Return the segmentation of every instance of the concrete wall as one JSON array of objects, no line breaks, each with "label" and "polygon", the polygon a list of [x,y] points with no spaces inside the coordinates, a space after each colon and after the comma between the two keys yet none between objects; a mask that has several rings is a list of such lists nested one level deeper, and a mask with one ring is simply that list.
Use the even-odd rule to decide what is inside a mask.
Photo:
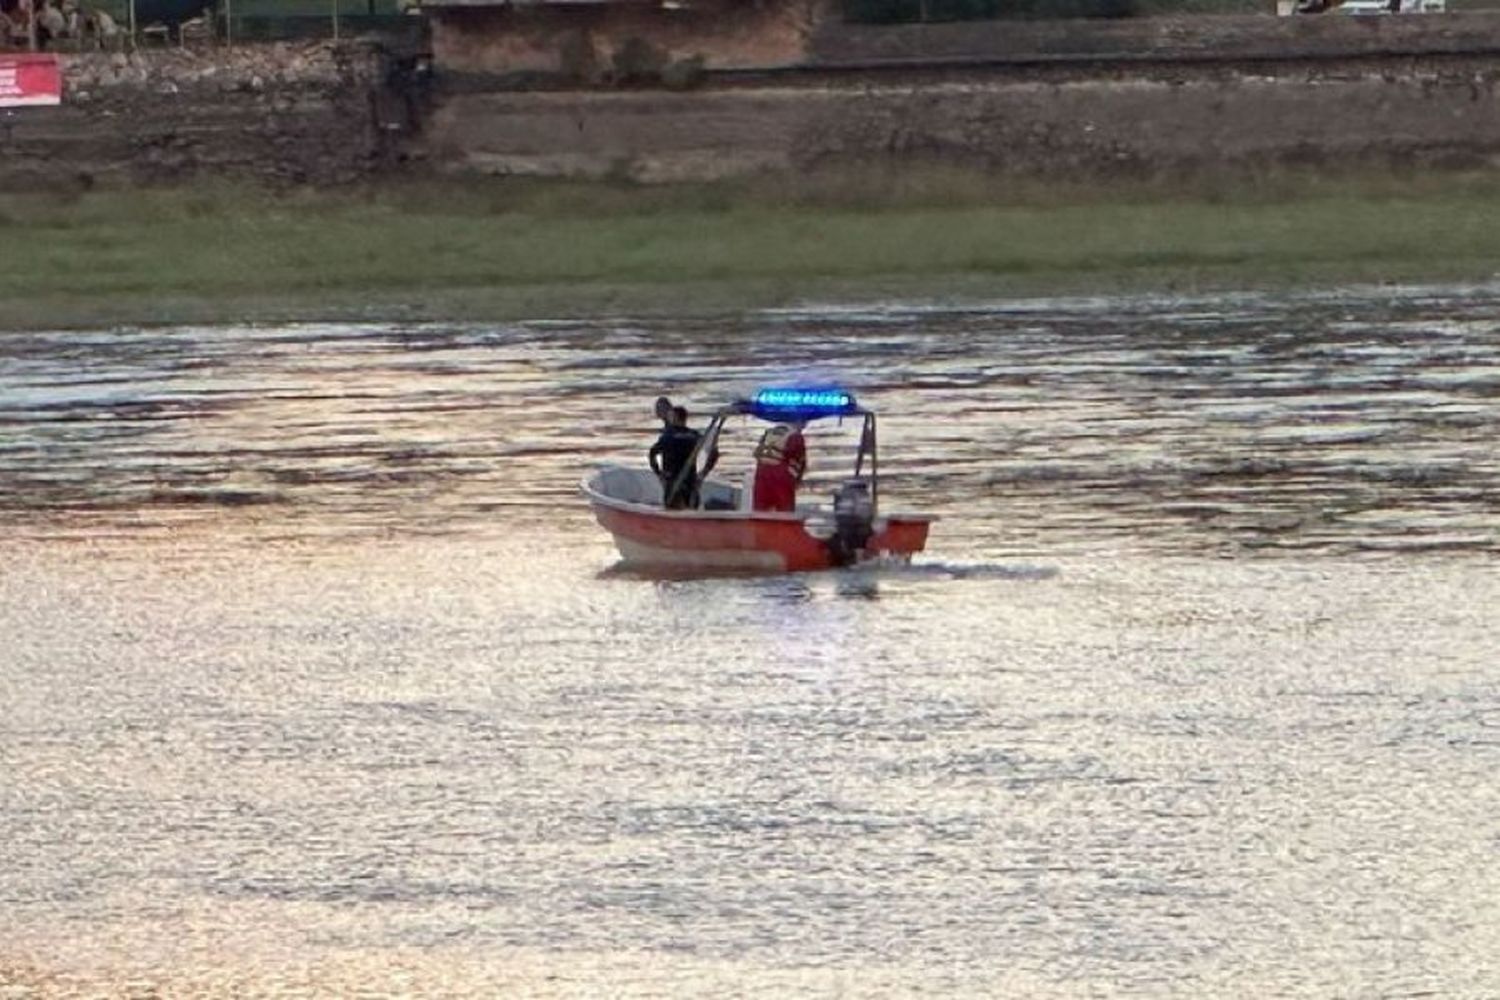
[{"label": "concrete wall", "polygon": [[723,70],[861,67],[995,62],[1036,63],[1163,60],[1339,58],[1365,56],[1500,53],[1500,15],[1487,13],[1390,16],[1313,15],[1207,16],[1044,22],[1010,20],[920,25],[864,26],[841,23],[834,0],[700,0],[681,10],[650,4],[606,4],[501,6],[461,3],[430,8],[433,56],[440,71],[448,75],[501,77],[527,73],[602,78],[628,41],[643,41],[673,59],[700,58],[707,68]]},{"label": "concrete wall", "polygon": [[[831,6],[788,0],[752,4],[729,1],[728,7],[673,11],[647,6],[504,10],[481,5],[444,8],[434,22],[434,54],[441,79],[453,82],[427,119],[420,147],[442,169],[554,175],[627,175],[647,180],[719,177],[840,162],[897,164],[935,159],[1010,174],[1082,177],[1220,170],[1305,163],[1489,165],[1500,155],[1500,114],[1495,87],[1500,68],[1500,14],[1236,16],[1057,22],[997,22],[879,27],[845,25],[830,16]],[[673,56],[701,55],[709,69],[764,70],[755,85],[713,79],[687,92],[611,88],[607,76],[539,81],[552,92],[507,90],[506,72],[567,73],[567,52],[582,44],[597,60],[630,37],[645,38]]]},{"label": "concrete wall", "polygon": [[1403,64],[1399,73],[1354,64],[1231,74],[1214,71],[1061,79],[1013,78],[961,73],[938,79],[874,81],[692,92],[469,94],[444,99],[424,133],[434,162],[452,169],[547,175],[627,175],[647,180],[723,177],[770,169],[796,170],[829,163],[892,164],[937,160],[1017,175],[1086,177],[1238,169],[1246,166],[1315,163],[1355,166],[1389,164],[1500,165],[1500,65],[1484,60],[1463,64]]},{"label": "concrete wall", "polygon": [[1389,16],[1328,14],[1279,17],[1267,16],[1186,16],[1112,20],[1034,22],[1008,21],[872,27],[825,21],[810,38],[806,63],[824,67],[1003,61],[1018,63],[1056,63],[1172,61],[1350,58],[1374,56],[1500,53],[1500,14],[1485,13]]}]

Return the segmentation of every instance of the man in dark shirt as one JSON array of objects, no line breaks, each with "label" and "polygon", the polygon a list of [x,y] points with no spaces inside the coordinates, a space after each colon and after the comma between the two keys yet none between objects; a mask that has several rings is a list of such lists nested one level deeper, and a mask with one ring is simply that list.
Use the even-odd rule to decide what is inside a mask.
[{"label": "man in dark shirt", "polygon": [[670,421],[648,453],[649,465],[662,484],[664,506],[670,509],[685,509],[695,506],[698,486],[696,472],[692,463],[693,453],[699,443],[700,433],[687,426],[688,413],[684,407],[674,405],[670,412]]}]

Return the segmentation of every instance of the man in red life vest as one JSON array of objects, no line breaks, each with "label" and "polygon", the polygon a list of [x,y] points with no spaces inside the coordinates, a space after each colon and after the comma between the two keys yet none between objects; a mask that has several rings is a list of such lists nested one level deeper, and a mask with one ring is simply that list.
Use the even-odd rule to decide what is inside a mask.
[{"label": "man in red life vest", "polygon": [[765,431],[755,451],[756,467],[753,488],[753,509],[757,511],[780,511],[789,512],[794,510],[796,490],[806,471],[806,448],[802,432],[803,422],[779,424]]}]

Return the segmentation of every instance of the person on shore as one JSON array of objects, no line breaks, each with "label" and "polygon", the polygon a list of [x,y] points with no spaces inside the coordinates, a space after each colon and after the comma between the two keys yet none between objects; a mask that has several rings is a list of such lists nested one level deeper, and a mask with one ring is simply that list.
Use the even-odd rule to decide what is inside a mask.
[{"label": "person on shore", "polygon": [[90,40],[93,47],[102,50],[112,50],[119,47],[121,40],[121,34],[117,24],[108,12],[97,8],[92,8],[87,10],[84,16],[83,35]]},{"label": "person on shore", "polygon": [[64,13],[50,0],[45,0],[37,17],[36,37],[38,49],[45,51],[68,34],[68,25]]},{"label": "person on shore", "polygon": [[797,488],[805,474],[807,463],[805,442],[802,432],[804,425],[801,421],[788,424],[776,424],[764,433],[754,453],[756,464],[753,487],[752,508],[756,511],[790,512],[795,510]]},{"label": "person on shore", "polygon": [[648,463],[662,484],[663,505],[669,509],[689,509],[696,506],[698,491],[697,475],[693,465],[693,457],[700,438],[699,432],[687,426],[688,412],[684,407],[669,405],[667,423],[656,442],[648,452]]},{"label": "person on shore", "polygon": [[18,0],[6,10],[4,27],[7,37],[0,39],[0,48],[8,42],[11,47],[24,48],[28,46],[31,20],[33,11],[31,0]]}]

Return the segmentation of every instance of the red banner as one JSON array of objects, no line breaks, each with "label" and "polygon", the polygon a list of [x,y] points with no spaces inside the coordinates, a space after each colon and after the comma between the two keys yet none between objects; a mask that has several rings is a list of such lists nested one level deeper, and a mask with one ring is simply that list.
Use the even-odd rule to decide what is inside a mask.
[{"label": "red banner", "polygon": [[24,53],[20,54],[0,54],[0,108],[21,106],[60,105],[62,88],[61,71],[56,55],[47,53]]}]

